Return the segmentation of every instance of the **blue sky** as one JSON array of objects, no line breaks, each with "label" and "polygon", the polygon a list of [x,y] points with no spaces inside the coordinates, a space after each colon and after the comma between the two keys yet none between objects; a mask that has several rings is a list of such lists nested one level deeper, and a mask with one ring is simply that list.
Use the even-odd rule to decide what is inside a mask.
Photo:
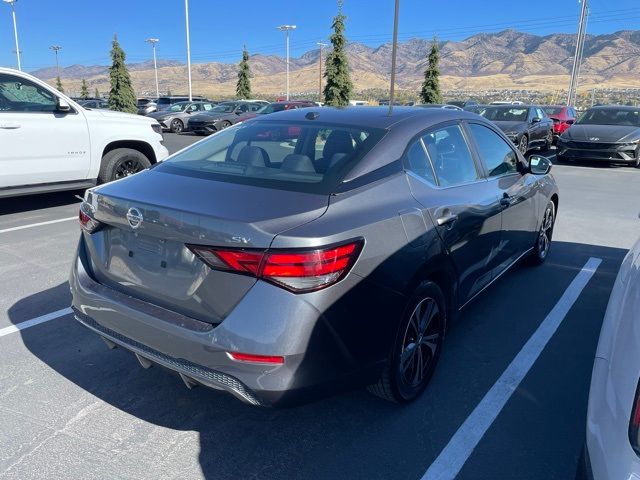
[{"label": "blue sky", "polygon": [[[116,32],[131,62],[148,60],[151,54],[150,46],[143,42],[148,37],[159,37],[158,58],[185,60],[184,19],[184,0],[18,0],[16,7],[23,69],[28,71],[54,64],[53,53],[48,49],[51,44],[61,45],[60,60],[63,67],[77,63],[88,65],[107,64],[110,41]],[[337,9],[335,0],[190,0],[192,62],[218,61],[235,62],[239,60],[242,44],[246,44],[251,53],[284,54],[284,35],[275,29],[277,25],[285,23],[298,25],[291,38],[292,55],[297,56],[315,47],[317,41],[326,40],[330,32],[331,20]],[[536,34],[563,32],[575,33],[579,8],[577,0],[408,0],[402,0],[399,28],[401,41],[414,37],[430,38],[436,33],[440,39],[459,40],[476,33],[512,28]],[[344,0],[344,11],[347,16],[347,35],[349,40],[375,46],[391,40],[393,13],[393,0]],[[609,33],[619,30],[640,28],[640,1],[634,0],[590,0],[592,15],[589,21],[589,33]],[[0,66],[15,66],[13,31],[9,6],[0,1]]]}]

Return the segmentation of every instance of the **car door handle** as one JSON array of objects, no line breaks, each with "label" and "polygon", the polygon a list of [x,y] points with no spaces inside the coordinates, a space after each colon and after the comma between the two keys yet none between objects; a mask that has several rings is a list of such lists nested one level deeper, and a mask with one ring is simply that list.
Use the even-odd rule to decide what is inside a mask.
[{"label": "car door handle", "polygon": [[443,216],[437,218],[436,222],[438,226],[442,226],[450,224],[456,221],[458,217],[458,215],[449,212]]},{"label": "car door handle", "polygon": [[21,125],[16,123],[3,123],[5,124],[0,124],[0,129],[17,129],[21,127]]}]

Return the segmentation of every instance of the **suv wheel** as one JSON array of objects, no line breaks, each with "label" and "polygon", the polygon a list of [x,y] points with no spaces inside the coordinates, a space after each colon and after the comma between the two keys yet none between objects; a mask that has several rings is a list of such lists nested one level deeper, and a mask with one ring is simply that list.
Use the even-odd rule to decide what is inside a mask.
[{"label": "suv wheel", "polygon": [[105,183],[132,175],[141,171],[149,167],[151,163],[147,157],[142,153],[136,150],[128,148],[117,148],[109,152],[103,157],[98,179],[99,183]]},{"label": "suv wheel", "polygon": [[418,288],[408,304],[402,319],[390,357],[378,382],[368,387],[369,392],[386,400],[398,403],[406,403],[416,398],[425,388],[432,376],[441,353],[447,319],[445,298],[439,287],[434,282],[424,282]]}]

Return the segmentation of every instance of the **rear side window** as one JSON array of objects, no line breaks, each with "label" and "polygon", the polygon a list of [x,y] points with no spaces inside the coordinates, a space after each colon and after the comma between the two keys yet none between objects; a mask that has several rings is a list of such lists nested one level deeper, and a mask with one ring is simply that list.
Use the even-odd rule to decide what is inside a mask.
[{"label": "rear side window", "polygon": [[459,185],[477,180],[479,177],[475,164],[468,146],[459,125],[454,125],[433,131],[425,135],[422,139],[426,147],[428,154],[432,161],[439,185],[444,187]]},{"label": "rear side window", "polygon": [[405,166],[412,172],[424,180],[433,185],[437,185],[431,163],[428,158],[422,140],[419,139],[410,146],[405,155]]},{"label": "rear side window", "polygon": [[352,128],[348,127],[310,123],[252,121],[228,128],[187,149],[155,167],[160,171],[225,182],[246,184],[271,188],[328,194],[334,191],[346,173],[368,153],[385,134],[385,130]]},{"label": "rear side window", "polygon": [[500,136],[490,129],[482,125],[476,124],[470,124],[469,127],[476,143],[479,154],[487,170],[489,177],[495,177],[519,172],[517,166],[517,156],[515,152],[508,143],[503,140]]}]

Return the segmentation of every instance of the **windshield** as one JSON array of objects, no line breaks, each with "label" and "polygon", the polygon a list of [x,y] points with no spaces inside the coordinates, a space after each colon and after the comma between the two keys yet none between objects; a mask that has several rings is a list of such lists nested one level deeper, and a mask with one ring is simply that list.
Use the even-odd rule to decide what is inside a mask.
[{"label": "windshield", "polygon": [[284,104],[270,104],[261,108],[255,113],[259,114],[267,114],[285,110],[286,105]]},{"label": "windshield", "polygon": [[171,105],[168,109],[167,107],[167,111],[172,112],[181,112],[189,105],[188,101],[183,103],[178,103]]},{"label": "windshield", "polygon": [[561,107],[543,107],[544,112],[548,115],[556,115],[560,114],[563,108]]},{"label": "windshield", "polygon": [[529,108],[508,107],[488,107],[478,113],[491,121],[527,121],[528,109]]},{"label": "windshield", "polygon": [[343,126],[302,123],[266,122],[262,121],[236,125],[224,130],[174,156],[157,167],[161,171],[232,183],[238,183],[279,189],[328,194],[333,192],[343,177],[384,135],[385,130],[352,128]]},{"label": "windshield", "polygon": [[219,104],[208,111],[211,113],[231,113],[235,110],[236,106],[237,105],[233,103],[229,103],[227,104]]},{"label": "windshield", "polygon": [[580,117],[576,123],[586,125],[590,124],[597,125],[607,125],[630,126],[640,126],[640,110],[609,108],[606,109],[598,108],[596,109],[589,109]]}]

